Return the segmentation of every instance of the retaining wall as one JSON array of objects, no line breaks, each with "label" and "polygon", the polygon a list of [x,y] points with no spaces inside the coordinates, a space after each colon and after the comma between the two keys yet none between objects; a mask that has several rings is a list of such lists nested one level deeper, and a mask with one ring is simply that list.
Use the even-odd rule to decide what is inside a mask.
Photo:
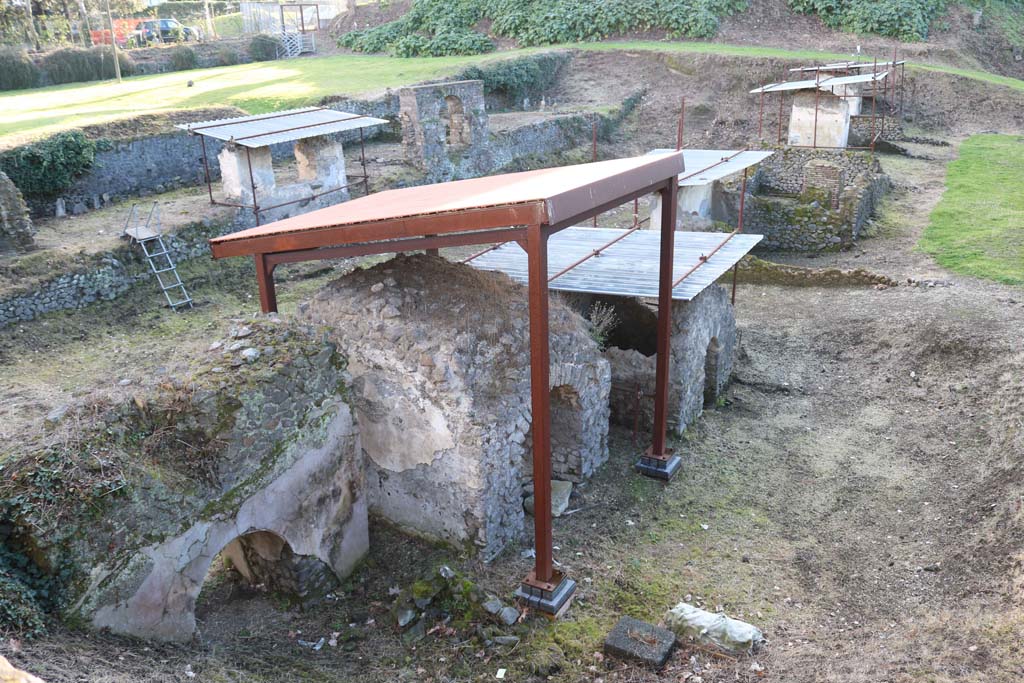
[{"label": "retaining wall", "polygon": [[[72,269],[45,281],[32,284],[0,298],[0,328],[15,322],[32,320],[42,314],[62,310],[83,308],[98,301],[115,299],[143,280],[152,281],[152,286],[156,288],[155,280],[140,248],[125,241],[114,250],[91,255]],[[181,229],[173,234],[165,235],[164,240],[175,263],[209,254],[208,239],[231,231],[233,226],[197,223]]]}]

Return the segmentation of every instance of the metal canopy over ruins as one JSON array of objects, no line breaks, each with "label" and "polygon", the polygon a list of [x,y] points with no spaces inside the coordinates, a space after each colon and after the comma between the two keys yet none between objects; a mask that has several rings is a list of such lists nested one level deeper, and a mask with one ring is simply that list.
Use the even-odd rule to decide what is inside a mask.
[{"label": "metal canopy over ruins", "polygon": [[769,84],[751,90],[750,94],[767,93],[794,90],[815,89],[813,88],[827,89],[839,86],[882,81],[888,76],[887,70],[882,72],[833,77],[822,79],[810,79],[794,81],[787,81]]},{"label": "metal canopy over ruins", "polygon": [[[684,149],[683,153],[686,170],[679,175],[679,187],[685,187],[706,185],[748,169],[774,154],[772,151],[722,150]],[[654,149],[649,154],[660,154],[674,151],[667,149]]]},{"label": "metal canopy over ruins", "polygon": [[387,120],[320,107],[308,107],[299,109],[281,111],[271,114],[238,117],[177,125],[177,127],[192,133],[255,149],[261,147],[364,128],[387,124]]},{"label": "metal canopy over ruins", "polygon": [[906,63],[903,60],[877,63],[871,62],[855,62],[851,61],[843,62],[837,62],[821,65],[798,67],[790,68],[789,72],[812,72],[821,71],[826,72],[847,71],[856,71],[868,68],[884,68],[897,67]]},{"label": "metal canopy over ruins", "polygon": [[[561,232],[551,238],[552,249],[548,266],[550,288],[555,290],[647,298],[658,298],[658,265],[660,237],[655,231],[575,227]],[[722,245],[723,235],[719,233],[697,232],[677,232],[674,247],[673,284],[672,299],[689,301],[727,272],[763,238],[759,235],[737,234]],[[500,271],[521,282],[528,282],[527,254],[517,244],[506,244],[471,261],[472,265],[483,270]],[[595,256],[594,252],[610,244]]]},{"label": "metal canopy over ruins", "polygon": [[540,610],[556,615],[569,606],[576,583],[554,568],[551,503],[551,437],[549,307],[549,237],[605,211],[656,191],[664,204],[659,244],[657,354],[653,444],[638,462],[638,470],[663,472],[665,478],[678,469],[680,460],[666,445],[672,305],[673,273],[676,202],[679,174],[684,171],[683,153],[675,152],[386,191],[316,211],[209,240],[214,258],[249,255],[255,258],[262,310],[269,312],[277,309],[273,280],[273,267],[283,263],[512,241],[519,242],[527,253],[535,527],[535,567],[516,591],[519,599]]}]

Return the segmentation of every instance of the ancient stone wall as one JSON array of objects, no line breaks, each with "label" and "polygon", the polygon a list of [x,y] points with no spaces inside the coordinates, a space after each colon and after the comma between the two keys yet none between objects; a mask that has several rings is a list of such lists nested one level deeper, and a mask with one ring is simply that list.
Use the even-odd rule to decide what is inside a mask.
[{"label": "ancient stone wall", "polygon": [[0,253],[29,251],[35,247],[34,239],[35,231],[26,206],[21,193],[5,173],[0,172]]},{"label": "ancient stone wall", "polygon": [[[733,309],[727,289],[713,284],[691,301],[673,302],[670,378],[669,413],[670,427],[679,434],[699,417],[706,405],[714,403],[727,383],[731,373],[737,349],[737,334]],[[612,334],[604,354],[610,363],[612,372],[611,419],[617,423],[632,428],[638,415],[640,428],[649,429],[653,424],[653,399],[656,359],[649,342],[656,338],[656,314],[637,300],[614,297],[600,297],[615,307],[620,323],[635,326],[629,333],[637,343],[628,343]],[[647,330],[643,336],[634,328],[639,325]],[[647,314],[631,310],[643,307]],[[642,393],[638,401],[637,388]]]},{"label": "ancient stone wall", "polygon": [[[78,259],[64,272],[14,288],[0,295],[0,328],[19,321],[31,320],[43,314],[61,310],[83,308],[98,301],[114,299],[141,282],[151,282],[156,289],[154,277],[139,247],[125,240],[117,248]],[[196,223],[163,237],[175,263],[210,254],[207,239],[232,231],[232,226]]]},{"label": "ancient stone wall", "polygon": [[830,150],[781,147],[775,149],[775,154],[758,164],[758,192],[787,195],[797,195],[804,190],[807,164],[812,161],[824,161],[838,168],[847,182],[865,173],[880,173],[879,163],[868,152],[844,150]]},{"label": "ancient stone wall", "polygon": [[[367,270],[358,270],[332,284],[315,297],[303,315],[334,330],[334,337],[351,363],[352,399],[369,465],[371,510],[407,530],[459,546],[476,546],[485,560],[495,556],[522,531],[524,486],[530,479],[530,387],[527,303],[525,289],[503,275],[480,272],[433,256],[401,257]],[[561,402],[552,415],[563,421],[553,454],[555,477],[579,482],[607,458],[609,371],[582,318],[553,301],[551,315],[551,388]]]},{"label": "ancient stone wall", "polygon": [[876,116],[873,124],[869,109],[868,113],[851,117],[850,145],[861,146],[869,146],[874,135],[882,140],[895,141],[903,140],[905,136],[900,118],[894,115],[886,115],[883,120],[880,114]]},{"label": "ancient stone wall", "polygon": [[[275,552],[261,552],[255,575],[278,577],[280,587],[307,597],[325,578],[316,568],[326,567],[335,583],[351,572],[368,548],[363,458],[353,417],[345,400],[344,358],[317,331],[270,321],[235,327],[188,370],[185,381],[169,378],[156,389],[141,389],[130,400],[107,408],[86,404],[69,408],[55,428],[65,435],[6,465],[30,469],[53,458],[61,463],[64,485],[106,492],[88,504],[75,495],[62,505],[83,505],[83,510],[66,509],[69,520],[89,519],[88,525],[70,524],[35,506],[14,511],[17,528],[4,543],[33,549],[33,557],[64,579],[64,616],[100,628],[144,638],[185,641],[195,633],[194,606],[213,559],[240,537],[251,540],[256,533],[281,540]],[[26,475],[25,480],[6,486],[45,487],[45,479]],[[33,492],[6,491],[8,500],[32,500]],[[286,565],[279,571],[271,568],[279,561]]]},{"label": "ancient stone wall", "polygon": [[482,80],[448,82],[404,88],[399,91],[400,119],[406,159],[433,178],[446,180],[455,177],[465,177],[462,166],[482,164],[481,158],[486,154],[489,135]]}]

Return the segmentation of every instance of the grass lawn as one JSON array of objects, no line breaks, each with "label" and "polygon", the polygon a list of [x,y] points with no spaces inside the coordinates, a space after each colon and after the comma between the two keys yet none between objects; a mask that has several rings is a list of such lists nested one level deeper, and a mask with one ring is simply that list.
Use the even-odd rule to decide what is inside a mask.
[{"label": "grass lawn", "polygon": [[949,164],[944,196],[930,215],[930,222],[921,239],[921,247],[935,258],[939,264],[956,272],[1006,283],[1024,285],[1024,137],[986,134],[971,137],[960,146],[958,159]]},{"label": "grass lawn", "polygon": [[[798,59],[808,61],[844,59],[849,55],[823,52],[701,42],[630,41],[624,42],[590,43],[515,50],[478,56],[404,59],[381,56],[345,55],[266,62],[128,78],[120,85],[109,81],[48,87],[0,94],[0,143],[10,143],[25,137],[35,137],[61,129],[145,113],[210,106],[233,105],[251,113],[263,113],[281,109],[309,105],[328,95],[364,95],[407,84],[454,74],[468,64],[565,47],[587,50],[645,50]],[[946,72],[1024,91],[1024,81],[976,71],[929,65],[914,67]]]},{"label": "grass lawn", "polygon": [[452,74],[466,65],[496,57],[490,56],[400,59],[381,56],[337,55],[323,58],[306,58],[255,63],[126,78],[121,84],[111,81],[63,85],[25,91],[13,91],[0,94],[0,137],[30,133],[32,137],[68,127],[112,120],[121,117],[174,109],[233,105],[253,114],[308,105],[327,95],[338,94],[358,95]]}]

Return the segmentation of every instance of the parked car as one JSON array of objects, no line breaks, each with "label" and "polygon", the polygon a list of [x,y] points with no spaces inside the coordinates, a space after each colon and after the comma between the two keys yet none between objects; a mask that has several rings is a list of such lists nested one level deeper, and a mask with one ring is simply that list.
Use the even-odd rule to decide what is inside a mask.
[{"label": "parked car", "polygon": [[158,42],[197,41],[203,39],[203,32],[196,26],[186,26],[174,19],[143,20],[137,24],[133,33],[136,42],[141,45]]}]

